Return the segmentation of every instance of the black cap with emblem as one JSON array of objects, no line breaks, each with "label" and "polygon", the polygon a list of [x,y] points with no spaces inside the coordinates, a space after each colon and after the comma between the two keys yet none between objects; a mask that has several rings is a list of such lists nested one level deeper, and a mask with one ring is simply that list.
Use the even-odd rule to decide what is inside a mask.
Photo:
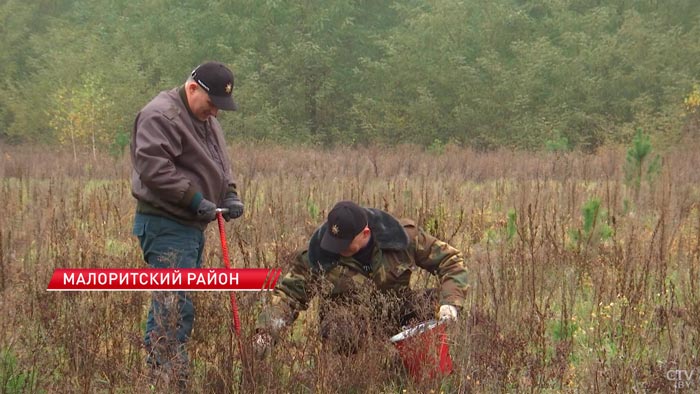
[{"label": "black cap with emblem", "polygon": [[367,226],[368,222],[366,210],[351,201],[339,201],[331,210],[328,215],[326,231],[321,240],[321,248],[333,253],[338,254],[347,249],[357,235]]},{"label": "black cap with emblem", "polygon": [[221,110],[226,110],[235,111],[237,106],[233,99],[232,94],[234,83],[234,76],[230,69],[222,63],[213,61],[204,63],[200,65],[192,71],[191,75],[193,80],[208,93],[209,97],[215,106]]}]

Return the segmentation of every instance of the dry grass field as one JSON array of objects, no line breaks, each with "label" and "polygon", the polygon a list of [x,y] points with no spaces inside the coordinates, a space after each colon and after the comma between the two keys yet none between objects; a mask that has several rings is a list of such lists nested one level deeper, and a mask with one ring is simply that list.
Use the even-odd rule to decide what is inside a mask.
[{"label": "dry grass field", "polygon": [[[449,146],[427,151],[413,146],[324,150],[232,143],[231,155],[246,209],[243,219],[227,225],[229,247],[235,267],[287,267],[287,256],[302,246],[336,200],[349,199],[418,221],[423,228],[463,250],[470,274],[471,292],[459,322],[449,330],[455,373],[439,382],[414,382],[395,364],[395,350],[382,338],[367,337],[367,350],[349,358],[324,351],[315,334],[317,320],[314,313],[304,313],[267,361],[254,360],[244,369],[233,334],[227,293],[195,292],[197,319],[190,344],[191,393],[269,392],[274,393],[639,393],[696,392],[700,387],[700,182],[698,146],[684,146],[663,152],[663,167],[653,180],[643,179],[638,188],[624,182],[625,148],[603,150],[594,155],[498,152],[478,153]],[[129,193],[129,158],[104,157],[95,163],[88,153],[76,163],[71,154],[40,147],[0,147],[0,393],[127,393],[168,392],[169,388],[149,386],[141,341],[149,295],[143,292],[46,292],[46,287],[54,268],[144,268],[139,247],[130,233],[135,202]],[[238,293],[246,347],[255,318],[269,295],[261,293]],[[210,226],[204,266],[223,267],[216,226]],[[424,285],[432,279],[420,277],[415,285]]]}]

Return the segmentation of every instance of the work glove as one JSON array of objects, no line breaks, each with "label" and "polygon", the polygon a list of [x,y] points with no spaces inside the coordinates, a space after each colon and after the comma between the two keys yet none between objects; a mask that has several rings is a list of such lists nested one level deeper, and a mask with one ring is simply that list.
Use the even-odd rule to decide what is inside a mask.
[{"label": "work glove", "polygon": [[259,332],[254,335],[253,340],[253,348],[255,352],[257,358],[261,360],[265,358],[271,351],[274,341],[272,335],[266,332]]},{"label": "work glove", "polygon": [[213,221],[216,217],[216,205],[212,202],[206,199],[202,199],[197,208],[196,215],[199,220],[206,221]]},{"label": "work glove", "polygon": [[439,309],[438,316],[439,320],[447,320],[456,321],[458,317],[458,311],[456,307],[451,305],[442,305]]},{"label": "work glove", "polygon": [[230,219],[234,219],[238,218],[243,215],[244,205],[239,198],[236,192],[229,192],[226,196],[223,201],[223,208],[227,208],[229,211],[223,214],[224,219],[228,222]]}]

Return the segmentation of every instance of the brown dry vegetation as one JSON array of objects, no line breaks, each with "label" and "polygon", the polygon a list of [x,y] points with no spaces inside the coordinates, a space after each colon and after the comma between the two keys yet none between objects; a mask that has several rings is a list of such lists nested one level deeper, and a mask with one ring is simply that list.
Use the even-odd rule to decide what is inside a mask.
[{"label": "brown dry vegetation", "polygon": [[[697,146],[666,151],[662,172],[653,184],[644,183],[638,197],[623,182],[624,149],[609,149],[592,156],[573,154],[556,155],[501,152],[480,154],[451,147],[439,154],[414,147],[320,150],[237,144],[231,150],[246,209],[244,219],[227,226],[233,264],[238,267],[285,267],[286,257],[303,243],[336,200],[350,199],[419,221],[420,225],[464,251],[473,287],[459,325],[450,329],[451,350],[457,370],[442,382],[415,384],[396,366],[394,350],[381,338],[367,335],[365,350],[350,358],[327,352],[316,338],[317,320],[312,313],[304,314],[266,362],[256,361],[244,375],[232,332],[228,295],[214,292],[196,293],[197,319],[190,347],[192,393],[260,392],[301,393],[410,392],[560,392],[585,393],[674,392],[674,382],[667,379],[667,370],[694,370],[700,366],[700,296],[697,283],[700,272],[700,199]],[[141,340],[149,294],[136,292],[46,292],[47,283],[54,268],[143,268],[139,247],[130,233],[134,204],[128,185],[129,163],[127,158],[74,162],[71,154],[44,149],[1,147],[0,223],[0,392],[117,393],[168,392],[168,388],[149,388]],[[266,295],[259,293],[238,293],[246,339]],[[610,226],[612,236],[582,231],[582,206],[597,197],[602,209],[594,226]],[[211,225],[204,265],[222,267],[218,236]],[[697,374],[684,384],[700,385]]]}]

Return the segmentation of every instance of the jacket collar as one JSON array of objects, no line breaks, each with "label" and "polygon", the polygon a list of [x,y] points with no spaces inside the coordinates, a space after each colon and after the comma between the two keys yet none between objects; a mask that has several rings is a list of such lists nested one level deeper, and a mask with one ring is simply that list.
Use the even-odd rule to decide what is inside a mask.
[{"label": "jacket collar", "polygon": [[[409,239],[407,234],[403,227],[398,220],[386,212],[372,208],[365,208],[368,216],[368,225],[379,248],[383,250],[405,250],[409,244]],[[320,242],[327,229],[327,223],[325,223],[315,230],[309,242],[308,249],[308,258],[312,270],[316,272],[329,270],[337,265],[341,256],[327,251],[320,247]]]}]

